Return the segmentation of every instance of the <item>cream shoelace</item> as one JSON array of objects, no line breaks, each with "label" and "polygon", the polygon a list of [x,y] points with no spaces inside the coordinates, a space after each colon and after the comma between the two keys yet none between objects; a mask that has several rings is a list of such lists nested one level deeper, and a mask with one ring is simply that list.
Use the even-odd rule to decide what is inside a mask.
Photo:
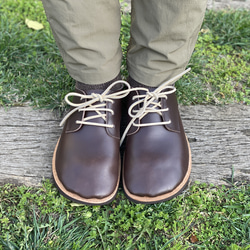
[{"label": "cream shoelace", "polygon": [[[171,123],[171,121],[166,121],[151,123],[145,123],[141,124],[139,123],[135,123],[136,119],[140,120],[148,114],[151,113],[158,113],[162,117],[162,112],[170,110],[168,108],[162,109],[161,107],[160,98],[168,99],[167,95],[174,93],[176,90],[175,86],[169,86],[175,82],[182,77],[182,76],[192,69],[188,68],[188,69],[167,81],[162,84],[151,93],[147,88],[139,87],[131,89],[130,91],[145,91],[145,94],[141,95],[135,95],[132,100],[139,99],[133,103],[129,108],[128,113],[131,118],[131,120],[127,126],[120,141],[121,146],[131,126],[141,127],[150,126],[162,125],[166,125]],[[142,106],[138,109],[135,109],[137,106]]]},{"label": "cream shoelace", "polygon": [[[71,115],[76,112],[80,112],[93,111],[97,114],[92,116],[83,118],[81,121],[77,120],[76,123],[79,124],[91,125],[110,128],[113,128],[115,125],[111,124],[93,122],[89,121],[96,118],[102,118],[106,123],[106,112],[114,113],[112,109],[106,108],[106,102],[110,102],[113,103],[113,99],[121,99],[125,97],[132,91],[145,91],[145,94],[141,95],[135,95],[132,100],[138,99],[129,108],[128,113],[131,119],[124,132],[120,141],[121,146],[131,126],[142,127],[149,126],[162,125],[166,125],[171,123],[171,121],[166,121],[151,123],[135,123],[136,119],[140,120],[148,114],[151,113],[157,113],[162,116],[162,112],[168,111],[169,108],[162,109],[160,101],[161,98],[168,98],[167,96],[175,92],[176,88],[170,85],[175,82],[179,79],[191,69],[189,67],[188,69],[167,81],[162,84],[152,92],[151,92],[146,88],[141,87],[131,88],[128,82],[121,80],[119,80],[113,83],[101,94],[92,93],[91,95],[86,95],[78,93],[73,92],[66,94],[65,99],[66,103],[73,107],[74,107],[63,119],[60,124],[61,127]],[[112,88],[116,85],[120,84],[123,83],[127,88],[127,89],[119,91],[113,93],[109,93]],[[81,100],[85,99],[86,101],[82,103],[74,103],[69,100],[69,97],[80,97]],[[137,106],[142,106],[138,109],[135,109]]]},{"label": "cream shoelace", "polygon": [[[93,93],[90,95],[86,95],[78,93],[73,92],[69,93],[65,96],[65,99],[66,103],[73,107],[74,107],[63,119],[60,124],[61,127],[71,115],[76,112],[79,112],[84,111],[82,112],[93,111],[97,114],[89,117],[84,117],[81,121],[77,120],[76,123],[79,124],[91,125],[103,127],[112,128],[114,127],[114,124],[110,124],[93,122],[91,121],[92,119],[101,118],[106,122],[106,113],[109,112],[112,114],[114,113],[112,109],[110,109],[106,108],[106,102],[108,102],[113,103],[113,99],[121,99],[125,97],[129,94],[131,88],[129,84],[125,81],[121,80],[118,80],[111,84],[103,93],[99,94]],[[127,89],[111,93],[109,93],[112,88],[116,85],[123,83],[127,88]],[[81,100],[85,99],[86,101],[82,103],[74,103],[69,100],[69,97],[80,97]]]}]

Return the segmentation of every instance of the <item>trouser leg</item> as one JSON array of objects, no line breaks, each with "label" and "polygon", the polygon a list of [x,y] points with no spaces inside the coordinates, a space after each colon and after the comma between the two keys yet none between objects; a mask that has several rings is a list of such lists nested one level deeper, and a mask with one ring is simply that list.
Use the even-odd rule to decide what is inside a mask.
[{"label": "trouser leg", "polygon": [[135,80],[148,86],[156,87],[163,82],[178,74],[184,70],[190,60],[204,16],[207,0],[132,0],[131,34],[131,38],[127,58],[128,68],[130,76]]},{"label": "trouser leg", "polygon": [[120,32],[120,7],[119,0],[43,0],[43,3],[47,17],[50,23],[52,31],[59,49],[69,73],[75,80],[90,84],[97,84],[109,81],[119,75],[122,56],[119,40]]}]

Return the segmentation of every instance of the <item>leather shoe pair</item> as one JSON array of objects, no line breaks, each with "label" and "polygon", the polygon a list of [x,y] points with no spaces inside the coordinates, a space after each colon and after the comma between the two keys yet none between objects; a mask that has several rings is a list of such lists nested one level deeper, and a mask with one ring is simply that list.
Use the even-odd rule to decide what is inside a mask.
[{"label": "leather shoe pair", "polygon": [[[53,176],[56,184],[62,194],[73,201],[90,205],[101,205],[109,203],[115,198],[119,185],[121,168],[120,157],[120,131],[121,109],[121,99],[126,97],[129,113],[128,125],[122,137],[121,144],[126,137],[126,146],[123,164],[123,186],[125,193],[129,199],[135,202],[151,204],[170,199],[179,194],[188,182],[191,170],[191,157],[190,148],[180,118],[174,88],[168,85],[184,74],[181,74],[157,88],[149,90],[148,88],[138,87],[131,89],[129,83],[122,81],[113,82],[107,89],[91,90],[82,91],[81,89],[76,89],[76,93],[70,93],[66,96],[66,100],[73,108],[62,121],[65,125],[54,152],[52,168]],[[121,83],[126,85],[127,89],[123,91]],[[68,100],[73,95],[73,101]]]}]

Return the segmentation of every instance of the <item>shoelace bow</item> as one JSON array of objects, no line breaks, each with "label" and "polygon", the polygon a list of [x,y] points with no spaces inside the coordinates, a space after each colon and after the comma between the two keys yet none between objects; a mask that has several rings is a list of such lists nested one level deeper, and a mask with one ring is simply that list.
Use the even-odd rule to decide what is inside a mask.
[{"label": "shoelace bow", "polygon": [[[131,91],[145,91],[145,94],[141,95],[135,95],[132,100],[139,99],[133,103],[129,108],[128,113],[131,119],[124,132],[122,136],[120,142],[121,146],[131,126],[142,127],[160,125],[166,125],[171,123],[171,121],[166,121],[150,123],[135,123],[136,119],[141,120],[145,116],[150,113],[157,113],[162,116],[162,112],[170,110],[167,108],[161,108],[160,98],[164,98],[167,99],[169,94],[175,93],[176,87],[170,85],[175,82],[182,77],[182,76],[192,69],[188,68],[188,69],[167,81],[163,83],[157,88],[151,92],[146,88],[141,87],[137,87],[130,90]],[[137,110],[136,107],[141,107]]]},{"label": "shoelace bow", "polygon": [[[92,93],[91,95],[87,95],[73,92],[66,94],[65,99],[66,103],[73,107],[74,107],[63,119],[60,124],[61,127],[66,121],[73,113],[82,111],[84,112],[89,111],[93,111],[98,114],[88,117],[84,117],[81,121],[77,120],[76,123],[79,124],[91,125],[105,127],[109,128],[113,128],[115,126],[112,124],[107,124],[103,123],[91,122],[90,120],[97,118],[102,118],[106,122],[106,113],[109,112],[112,114],[114,113],[112,109],[106,108],[106,102],[111,102],[112,104],[114,99],[121,99],[125,97],[129,94],[131,88],[128,82],[121,80],[113,82],[102,94]],[[110,93],[111,89],[116,85],[123,83],[127,88],[127,89]],[[74,103],[69,100],[70,97],[78,97],[82,100],[85,99],[86,101],[82,103]]]}]

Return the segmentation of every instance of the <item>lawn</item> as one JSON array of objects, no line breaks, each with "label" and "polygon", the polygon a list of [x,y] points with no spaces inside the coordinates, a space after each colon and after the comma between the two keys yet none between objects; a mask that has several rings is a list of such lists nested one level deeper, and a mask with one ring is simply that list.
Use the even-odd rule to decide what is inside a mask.
[{"label": "lawn", "polygon": [[[250,184],[245,182],[235,183],[232,175],[232,180],[225,186],[218,187],[202,183],[194,183],[181,195],[169,201],[154,205],[140,205],[129,202],[120,189],[117,197],[111,204],[103,206],[84,206],[73,203],[61,196],[49,180],[45,180],[42,187],[34,188],[22,186],[6,185],[0,187],[0,249],[186,249],[218,249],[243,250],[250,249]],[[63,98],[66,93],[74,89],[74,81],[69,77],[56,46],[40,0],[1,0],[0,8],[0,106],[31,105],[37,108],[47,108],[62,111],[66,108]],[[216,105],[235,103],[250,105],[250,12],[243,10],[236,11],[208,11],[189,65],[193,70],[176,83],[179,102],[185,105],[205,104]],[[122,18],[121,41],[124,57],[121,73],[125,80],[128,74],[126,67],[126,48],[129,40],[130,14],[123,13]],[[44,28],[38,31],[29,28],[25,23],[26,18],[43,24]]]},{"label": "lawn", "polygon": [[103,206],[88,206],[75,204],[60,195],[55,187],[47,180],[41,188],[18,187],[11,185],[6,185],[0,188],[0,249],[180,249],[229,249],[233,250],[244,249],[250,249],[250,185],[245,183],[228,183],[228,187],[223,186],[219,188],[211,185],[196,183],[181,195],[169,201],[153,205],[145,205],[135,204],[128,201],[120,189],[117,197],[111,204]]}]

